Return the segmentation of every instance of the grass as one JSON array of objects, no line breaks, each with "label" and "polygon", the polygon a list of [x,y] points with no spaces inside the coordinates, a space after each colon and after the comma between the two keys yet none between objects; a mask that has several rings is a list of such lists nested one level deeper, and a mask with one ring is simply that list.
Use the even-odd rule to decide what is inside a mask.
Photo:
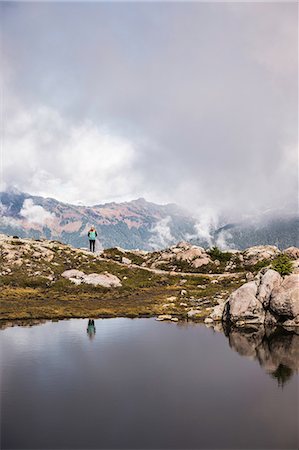
[{"label": "grass", "polygon": [[[43,283],[39,285],[37,279],[26,286],[18,286],[11,284],[3,284],[2,279],[0,294],[1,308],[0,319],[44,319],[78,317],[149,317],[167,313],[183,318],[187,317],[188,310],[196,306],[196,309],[201,306],[193,302],[209,301],[203,308],[203,320],[207,315],[206,307],[215,305],[214,295],[225,292],[227,297],[231,291],[237,288],[241,283],[240,279],[230,279],[226,278],[216,284],[212,284],[202,277],[189,278],[183,285],[179,284],[180,277],[151,276],[154,274],[143,271],[136,271],[135,270],[121,288],[110,289],[88,285],[75,285],[63,278],[55,283],[45,287]],[[175,300],[170,303],[167,297],[175,297]],[[186,296],[181,295],[182,290],[188,291]],[[179,305],[187,302],[187,307]],[[205,286],[201,290],[198,285]]]},{"label": "grass", "polygon": [[[157,274],[141,268],[128,266],[119,264],[118,257],[126,256],[135,264],[140,264],[143,258],[131,252],[124,253],[117,249],[111,249],[105,252],[110,259],[104,259],[92,254],[85,253],[59,243],[51,242],[51,260],[49,261],[43,257],[33,257],[34,252],[38,250],[33,242],[25,244],[17,240],[21,255],[15,261],[22,260],[22,265],[11,265],[12,272],[0,275],[0,297],[1,305],[0,320],[31,319],[55,319],[75,317],[149,317],[161,314],[171,314],[186,319],[188,310],[195,307],[202,309],[202,319],[208,314],[207,308],[215,304],[214,296],[221,293],[225,296],[241,284],[242,272],[235,278],[234,276],[221,279],[217,284],[211,283],[211,279],[203,274],[185,277],[181,275]],[[87,274],[108,272],[118,277],[121,281],[123,287],[111,289],[84,284],[78,286],[61,276],[64,270],[76,268]],[[4,257],[0,253],[0,263],[5,263]],[[175,297],[174,301],[169,301],[167,297]],[[184,268],[190,271],[188,263]],[[186,291],[186,295],[181,294],[182,289]],[[186,302],[187,306],[179,305]]]}]

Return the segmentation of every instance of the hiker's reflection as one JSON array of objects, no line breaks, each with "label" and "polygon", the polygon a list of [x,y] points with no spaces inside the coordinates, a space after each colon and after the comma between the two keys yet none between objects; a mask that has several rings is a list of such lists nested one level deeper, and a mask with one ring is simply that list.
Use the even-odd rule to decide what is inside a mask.
[{"label": "hiker's reflection", "polygon": [[96,331],[95,323],[93,319],[90,319],[88,320],[87,333],[90,339],[93,339],[95,335]]}]

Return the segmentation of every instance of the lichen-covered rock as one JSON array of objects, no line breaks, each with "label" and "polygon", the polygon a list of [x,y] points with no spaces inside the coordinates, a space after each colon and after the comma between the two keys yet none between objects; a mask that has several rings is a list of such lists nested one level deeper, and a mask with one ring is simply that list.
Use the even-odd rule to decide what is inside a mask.
[{"label": "lichen-covered rock", "polygon": [[270,302],[270,310],[275,314],[289,319],[293,319],[299,315],[299,274],[291,274],[285,278],[279,287],[273,290]]}]

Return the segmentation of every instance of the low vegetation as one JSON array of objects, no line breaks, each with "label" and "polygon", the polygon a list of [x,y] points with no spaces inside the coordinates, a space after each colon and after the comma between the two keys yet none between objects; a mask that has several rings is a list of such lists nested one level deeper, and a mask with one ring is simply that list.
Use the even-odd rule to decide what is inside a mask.
[{"label": "low vegetation", "polygon": [[[47,319],[73,317],[113,317],[117,316],[136,317],[147,317],[162,314],[171,314],[176,317],[186,319],[190,310],[194,309],[202,311],[197,317],[203,319],[209,315],[212,307],[228,298],[230,293],[246,281],[245,273],[249,270],[255,274],[258,269],[257,265],[245,266],[242,262],[242,254],[222,251],[215,247],[206,252],[184,243],[179,247],[160,252],[148,253],[122,250],[117,248],[107,249],[101,254],[94,254],[53,241],[8,238],[1,236],[0,241],[0,295],[1,307],[0,320],[17,319]],[[88,275],[93,273],[100,274],[107,272],[118,277],[122,287],[108,288],[83,283],[78,285],[61,276],[63,272],[70,269],[77,269]],[[283,275],[290,272],[292,264],[289,259],[281,255],[272,261],[272,267]],[[186,255],[196,251],[198,256],[202,252],[208,263],[197,268],[193,266],[194,259],[186,260],[174,257],[178,253]]]},{"label": "low vegetation", "polygon": [[288,275],[292,273],[293,267],[291,259],[286,255],[285,254],[281,254],[272,261],[271,267],[278,272],[282,276]]}]

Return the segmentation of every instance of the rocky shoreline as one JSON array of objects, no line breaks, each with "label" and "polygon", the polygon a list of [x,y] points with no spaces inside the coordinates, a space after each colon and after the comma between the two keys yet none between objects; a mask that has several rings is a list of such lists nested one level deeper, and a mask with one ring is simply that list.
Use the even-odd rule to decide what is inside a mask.
[{"label": "rocky shoreline", "polygon": [[299,272],[283,277],[277,272],[271,269],[266,269],[259,272],[253,281],[247,282],[231,294],[227,301],[215,307],[210,315],[206,320],[206,324],[221,321],[231,327],[245,327],[251,325],[258,325],[271,326],[282,325],[285,327],[299,327]]}]

